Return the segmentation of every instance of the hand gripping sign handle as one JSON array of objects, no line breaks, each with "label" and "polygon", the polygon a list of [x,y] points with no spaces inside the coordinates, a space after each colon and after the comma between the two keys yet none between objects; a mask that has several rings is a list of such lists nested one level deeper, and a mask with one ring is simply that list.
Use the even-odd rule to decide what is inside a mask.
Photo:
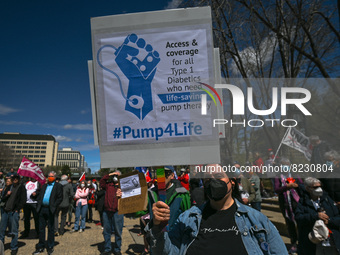
[{"label": "hand gripping sign handle", "polygon": [[[157,175],[157,179],[158,193],[159,197],[162,202],[165,202],[166,200],[166,194],[165,177],[165,173],[164,168],[157,167],[157,172],[156,170]],[[162,231],[163,232],[167,232],[168,230],[168,225],[169,224],[165,225]]]}]

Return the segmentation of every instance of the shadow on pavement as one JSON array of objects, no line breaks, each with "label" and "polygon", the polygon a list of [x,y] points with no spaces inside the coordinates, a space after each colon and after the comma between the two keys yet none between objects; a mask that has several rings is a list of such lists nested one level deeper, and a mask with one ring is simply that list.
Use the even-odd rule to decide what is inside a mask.
[{"label": "shadow on pavement", "polygon": [[92,247],[98,246],[97,247],[98,251],[102,253],[103,251],[104,253],[104,245],[105,245],[104,241],[102,242],[90,245]]},{"label": "shadow on pavement", "polygon": [[[18,248],[20,248],[26,245],[26,243],[24,242],[18,241]],[[4,249],[6,250],[10,250],[10,241],[9,243],[5,243],[4,245]],[[9,238],[10,240],[12,239],[10,238]]]},{"label": "shadow on pavement", "polygon": [[127,247],[129,248],[123,253],[126,254],[131,255],[138,254],[142,253],[144,249],[144,245],[140,244],[131,244]]}]

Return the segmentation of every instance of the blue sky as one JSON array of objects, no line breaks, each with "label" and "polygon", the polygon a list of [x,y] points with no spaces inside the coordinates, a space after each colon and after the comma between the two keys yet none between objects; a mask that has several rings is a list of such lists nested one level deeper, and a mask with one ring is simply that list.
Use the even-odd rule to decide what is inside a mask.
[{"label": "blue sky", "polygon": [[90,19],[92,17],[158,10],[175,7],[176,1],[160,0],[134,1],[99,0],[95,1],[85,0],[67,0],[50,1],[36,0],[32,1],[22,0],[0,0],[1,47],[0,54],[0,133],[7,132],[19,132],[25,134],[52,134],[59,142],[59,149],[66,147],[71,147],[75,150],[80,150],[92,171],[97,171],[100,166],[99,148],[94,145],[93,138],[90,94],[87,64],[87,60],[92,59],[92,53]]}]

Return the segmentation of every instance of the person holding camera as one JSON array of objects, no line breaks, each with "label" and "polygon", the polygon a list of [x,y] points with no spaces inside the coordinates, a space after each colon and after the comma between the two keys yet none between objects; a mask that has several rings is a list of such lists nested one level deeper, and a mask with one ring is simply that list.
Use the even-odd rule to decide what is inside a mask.
[{"label": "person holding camera", "polygon": [[104,176],[100,181],[100,185],[101,189],[106,190],[105,195],[103,217],[103,224],[104,229],[103,233],[105,245],[104,244],[105,249],[102,254],[112,254],[111,239],[111,234],[114,230],[115,235],[114,254],[117,255],[121,255],[122,235],[123,226],[124,220],[124,215],[118,215],[118,198],[117,194],[118,186],[118,176],[121,175],[120,171],[116,171]]}]

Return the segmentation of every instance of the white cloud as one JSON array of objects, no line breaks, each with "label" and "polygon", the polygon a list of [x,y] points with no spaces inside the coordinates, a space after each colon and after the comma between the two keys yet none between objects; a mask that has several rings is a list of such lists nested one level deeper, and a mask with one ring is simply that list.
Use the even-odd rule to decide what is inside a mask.
[{"label": "white cloud", "polygon": [[2,105],[1,103],[0,105],[0,115],[8,115],[8,114],[20,111],[21,110],[16,109],[6,106]]},{"label": "white cloud", "polygon": [[70,138],[65,136],[58,135],[54,137],[56,138],[55,139],[59,142],[70,142],[74,140]]},{"label": "white cloud", "polygon": [[82,130],[93,130],[93,128],[92,124],[73,124],[75,125],[69,124],[67,124],[62,128],[67,129]]},{"label": "white cloud", "polygon": [[90,111],[86,110],[81,110],[81,114],[83,114],[83,115],[88,113]]},{"label": "white cloud", "polygon": [[3,125],[12,125],[16,126],[25,125],[32,125],[34,124],[30,122],[18,121],[1,121],[0,119],[0,124]]},{"label": "white cloud", "polygon": [[[239,52],[244,67],[249,77],[250,76],[252,75],[252,71],[256,70],[256,68],[258,64],[260,58],[263,66],[269,65],[272,59],[272,53],[274,48],[277,47],[276,43],[276,39],[274,35],[270,35],[267,37],[263,38],[257,50],[250,46],[246,48]],[[239,72],[238,68],[235,62],[233,61],[231,66],[233,74],[238,74]]]},{"label": "white cloud", "polygon": [[82,144],[84,145],[74,146],[73,145],[73,149],[76,150],[80,151],[80,152],[84,151],[88,151],[97,150],[99,149],[99,147],[93,144]]},{"label": "white cloud", "polygon": [[178,8],[179,4],[183,3],[182,2],[182,0],[172,0],[172,2],[171,0],[165,8],[166,9],[171,9]]}]

